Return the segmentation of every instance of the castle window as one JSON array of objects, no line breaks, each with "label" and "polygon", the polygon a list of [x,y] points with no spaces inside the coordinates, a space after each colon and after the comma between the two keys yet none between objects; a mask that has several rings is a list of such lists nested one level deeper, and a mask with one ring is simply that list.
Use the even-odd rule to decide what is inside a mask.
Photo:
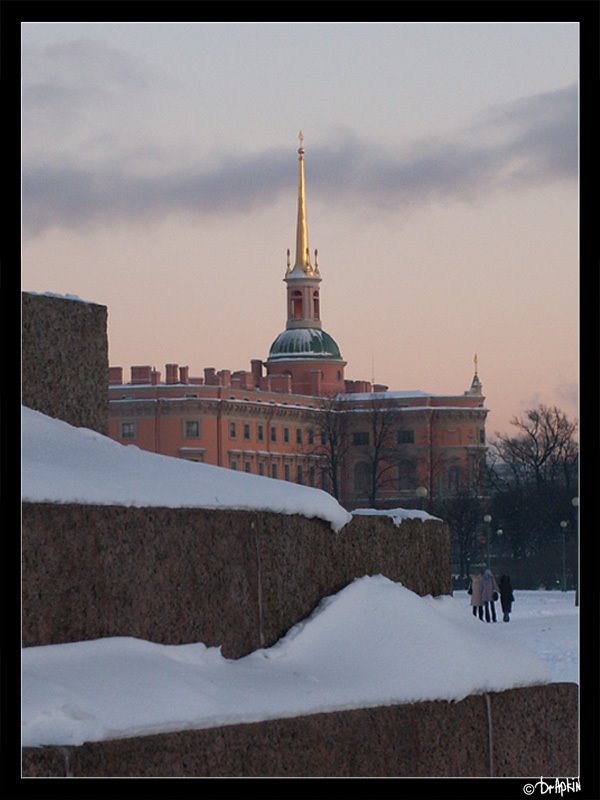
[{"label": "castle window", "polygon": [[184,438],[199,438],[201,434],[200,433],[200,422],[197,420],[184,420]]},{"label": "castle window", "polygon": [[277,440],[277,428],[273,425],[270,429],[270,438],[271,442],[276,442]]},{"label": "castle window", "polygon": [[288,427],[284,427],[283,434],[283,440],[286,444],[290,442],[290,431]]},{"label": "castle window", "polygon": [[230,422],[229,428],[229,432],[230,438],[234,439],[237,438],[237,426],[235,422]]},{"label": "castle window", "polygon": [[258,441],[264,441],[264,427],[262,424],[258,424],[257,427],[257,437]]},{"label": "castle window", "polygon": [[301,428],[297,428],[296,431],[296,442],[297,444],[301,444],[303,443],[303,439],[302,430]]},{"label": "castle window", "polygon": [[136,438],[136,426],[134,422],[122,422],[121,425],[121,438],[130,440]]},{"label": "castle window", "polygon": [[284,468],[284,478],[286,481],[290,481],[290,465],[285,463]]},{"label": "castle window", "polygon": [[410,430],[405,429],[397,431],[397,444],[415,444],[415,430]]},{"label": "castle window", "polygon": [[315,442],[315,435],[314,431],[311,427],[308,431],[308,443],[312,446]]},{"label": "castle window", "polygon": [[248,441],[251,437],[250,424],[245,423],[244,426],[244,439]]},{"label": "castle window", "polygon": [[311,466],[309,472],[309,484],[310,486],[315,487],[316,483],[316,468],[315,466]]},{"label": "castle window", "polygon": [[479,440],[480,444],[485,444],[485,429],[480,429],[479,432]]},{"label": "castle window", "polygon": [[356,494],[361,495],[367,494],[369,489],[370,475],[370,465],[366,462],[358,462],[354,468],[354,489]]},{"label": "castle window", "polygon": [[298,466],[297,469],[297,476],[296,481],[299,485],[303,483],[303,470],[302,466]]},{"label": "castle window", "polygon": [[369,431],[359,431],[352,434],[352,444],[358,446],[369,445]]},{"label": "castle window", "polygon": [[271,467],[271,476],[274,480],[278,478],[278,473],[277,464],[272,462]]},{"label": "castle window", "polygon": [[251,473],[251,463],[250,461],[246,461],[244,464],[244,471],[247,473]]},{"label": "castle window", "polygon": [[259,470],[259,475],[264,476],[265,472],[265,466],[264,462],[259,462],[258,468]]},{"label": "castle window", "polygon": [[450,492],[454,492],[458,491],[460,487],[461,475],[461,470],[459,466],[451,466],[448,471],[447,478],[448,489]]},{"label": "castle window", "polygon": [[237,470],[238,468],[238,464],[236,460],[232,460],[231,463],[231,469],[233,470]]},{"label": "castle window", "polygon": [[303,311],[302,292],[296,290],[291,293],[290,302],[290,315],[291,319],[299,320],[303,318]]},{"label": "castle window", "polygon": [[319,305],[319,295],[318,291],[313,291],[313,315],[314,319],[319,319],[320,310]]},{"label": "castle window", "polygon": [[401,461],[398,467],[398,490],[414,490],[417,485],[417,478],[416,463],[413,461]]}]

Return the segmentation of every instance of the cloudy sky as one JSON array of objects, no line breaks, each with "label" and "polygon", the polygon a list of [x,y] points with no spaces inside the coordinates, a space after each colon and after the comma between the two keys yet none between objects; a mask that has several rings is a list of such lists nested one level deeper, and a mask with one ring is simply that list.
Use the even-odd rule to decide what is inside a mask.
[{"label": "cloudy sky", "polygon": [[475,352],[490,414],[487,431],[508,430],[510,417],[538,403],[556,404],[577,416],[579,316],[578,207],[579,31],[578,23],[29,23],[22,25],[22,289],[76,295],[108,306],[111,365],[150,364],[163,371],[167,361],[189,366],[191,374],[201,374],[204,367],[247,369],[251,358],[266,358],[271,342],[285,326],[285,253],[295,242],[298,131],[304,131],[310,247],[319,249],[323,325],[340,345],[349,379],[373,379],[395,389],[460,394],[470,386]]}]

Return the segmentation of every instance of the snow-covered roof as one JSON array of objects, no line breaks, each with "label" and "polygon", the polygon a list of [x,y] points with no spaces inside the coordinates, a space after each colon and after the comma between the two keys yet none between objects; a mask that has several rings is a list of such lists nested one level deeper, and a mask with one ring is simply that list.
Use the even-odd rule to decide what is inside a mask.
[{"label": "snow-covered roof", "polygon": [[22,406],[22,500],[32,502],[74,503],[129,506],[190,507],[267,511],[322,519],[329,522],[334,531],[338,531],[351,519],[351,515],[329,494],[321,490],[288,482],[147,452],[133,445],[123,445],[92,430],[74,427]]},{"label": "snow-covered roof", "polygon": [[[406,399],[407,400],[421,398],[432,398],[459,399],[464,401],[465,397],[472,397],[472,395],[460,394],[439,394],[420,391],[422,390],[408,390],[406,391],[365,392],[359,393],[347,393],[340,395],[338,399],[345,402],[356,400],[363,401],[377,401],[397,399],[398,400]],[[440,408],[440,406],[430,406],[433,408]],[[462,405],[459,407],[470,407]],[[420,408],[429,406],[418,406]]]},{"label": "snow-covered roof", "polygon": [[356,393],[348,393],[340,395],[339,399],[344,401],[357,399],[360,400],[372,400],[414,398],[444,396],[446,395],[436,395],[429,392],[424,392],[420,390],[407,390],[405,391],[364,392]]}]

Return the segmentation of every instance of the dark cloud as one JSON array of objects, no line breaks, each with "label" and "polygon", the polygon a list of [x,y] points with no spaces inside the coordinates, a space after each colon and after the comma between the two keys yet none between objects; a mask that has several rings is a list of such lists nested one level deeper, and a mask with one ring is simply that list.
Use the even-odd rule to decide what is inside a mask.
[{"label": "dark cloud", "polygon": [[512,180],[528,182],[538,179],[543,180],[549,175],[568,178],[576,176],[578,167],[578,89],[573,85],[555,91],[517,100],[489,115],[488,127],[495,126],[507,135],[507,142],[500,151],[509,169],[512,163],[517,166],[509,173]]},{"label": "dark cloud", "polygon": [[[432,202],[481,200],[494,191],[577,178],[578,144],[577,86],[571,87],[525,98],[492,110],[474,127],[455,136],[418,142],[401,152],[385,151],[349,135],[332,146],[311,147],[307,166],[312,194],[345,202],[356,202],[378,209],[408,208]],[[181,211],[206,215],[244,212],[272,203],[281,192],[289,193],[296,174],[289,149],[282,149],[223,160],[211,168],[172,170],[158,174],[133,173],[129,162],[90,167],[56,166],[56,161],[28,163],[23,167],[23,222],[25,235],[33,235],[52,227],[68,227],[147,219]]]},{"label": "dark cloud", "polygon": [[21,68],[22,78],[22,114],[24,135],[34,135],[41,130],[48,130],[54,135],[71,131],[76,123],[80,123],[85,112],[104,103],[114,103],[117,98],[131,104],[131,92],[141,92],[154,88],[157,83],[164,83],[167,79],[143,59],[121,50],[92,39],[79,39],[43,47],[24,46],[22,50]]}]

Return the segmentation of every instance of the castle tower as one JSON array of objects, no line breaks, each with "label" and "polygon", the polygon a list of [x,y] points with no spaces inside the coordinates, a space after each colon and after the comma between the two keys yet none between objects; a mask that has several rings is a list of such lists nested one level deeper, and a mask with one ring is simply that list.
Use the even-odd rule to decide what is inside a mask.
[{"label": "castle tower", "polygon": [[286,284],[287,316],[286,330],[277,337],[271,346],[266,364],[268,375],[291,375],[292,392],[310,395],[334,395],[344,391],[344,363],[338,346],[331,336],[322,329],[320,305],[320,287],[321,279],[318,263],[318,251],[314,250],[314,264],[312,263],[309,249],[304,160],[303,136],[300,132],[297,216],[295,260],[292,268],[289,249],[287,253],[287,267],[284,280]]}]

